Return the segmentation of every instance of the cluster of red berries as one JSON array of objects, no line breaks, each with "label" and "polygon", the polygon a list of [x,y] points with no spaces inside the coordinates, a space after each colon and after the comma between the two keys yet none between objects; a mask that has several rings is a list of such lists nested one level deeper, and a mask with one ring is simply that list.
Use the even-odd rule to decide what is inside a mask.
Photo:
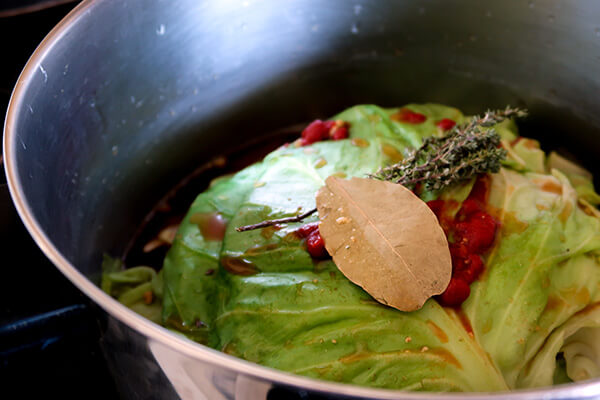
[{"label": "cluster of red berries", "polygon": [[306,239],[307,249],[310,255],[314,258],[325,258],[329,256],[325,247],[323,239],[320,234],[319,229],[319,223],[317,222],[302,225],[296,232],[298,236]]},{"label": "cluster of red berries", "polygon": [[450,249],[453,270],[451,280],[445,292],[438,297],[438,301],[444,306],[460,306],[470,295],[470,284],[474,282],[484,270],[484,265],[481,257],[492,245],[494,241],[498,224],[484,209],[484,202],[483,197],[486,189],[482,189],[485,185],[482,180],[478,180],[468,199],[464,201],[454,220],[445,220],[444,212],[445,202],[441,200],[435,200],[427,203],[432,210],[438,217],[447,236],[452,238]]},{"label": "cluster of red berries", "polygon": [[[400,122],[412,124],[420,124],[426,121],[428,119],[424,114],[418,113],[406,108],[403,108],[391,115],[391,119]],[[438,121],[436,125],[440,130],[445,131],[452,129],[457,123],[451,119],[445,118]]]},{"label": "cluster of red berries", "polygon": [[[341,140],[349,137],[349,123],[341,120],[329,121],[324,121],[317,119],[311,123],[302,131],[301,138],[301,145],[304,146],[312,144],[316,142],[327,140]],[[325,247],[323,239],[319,232],[319,222],[302,225],[296,232],[299,237],[305,239],[308,252],[314,258],[325,258],[329,256]]]},{"label": "cluster of red berries", "polygon": [[349,134],[349,124],[346,122],[341,120],[331,121],[327,121],[315,120],[304,129],[301,135],[301,141],[302,147],[317,142],[327,140],[339,140],[348,138]]},{"label": "cluster of red berries", "polygon": [[[339,140],[349,138],[349,123],[341,120],[329,121],[324,121],[317,119],[311,123],[302,131],[301,138],[301,145],[304,146],[312,144],[316,142],[327,140]],[[392,115],[392,119],[401,122],[413,124],[419,124],[425,122],[427,117],[424,115],[405,108]],[[457,123],[451,119],[444,118],[435,124],[440,130],[445,131],[452,129]]]}]

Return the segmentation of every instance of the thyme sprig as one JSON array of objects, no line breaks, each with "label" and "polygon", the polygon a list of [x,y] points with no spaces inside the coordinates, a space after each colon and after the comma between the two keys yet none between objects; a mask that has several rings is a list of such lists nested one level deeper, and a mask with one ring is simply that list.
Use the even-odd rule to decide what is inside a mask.
[{"label": "thyme sprig", "polygon": [[318,210],[315,208],[303,213],[296,216],[283,218],[279,219],[269,220],[263,221],[259,223],[238,227],[237,226],[236,231],[241,232],[252,230],[280,224],[288,223],[299,222],[313,214]]},{"label": "thyme sprig", "polygon": [[[421,185],[426,190],[438,190],[457,182],[465,180],[482,173],[498,172],[502,161],[506,156],[506,150],[500,147],[500,137],[492,126],[510,118],[527,116],[527,111],[522,109],[506,107],[506,109],[493,111],[489,110],[481,116],[475,116],[465,123],[455,126],[449,133],[440,137],[434,136],[424,139],[421,147],[412,151],[404,160],[396,164],[381,168],[376,173],[368,175],[370,178],[388,181],[400,184],[410,189],[415,189],[416,185]],[[299,222],[316,212],[316,208],[296,216],[279,219],[263,221],[259,223],[235,228],[240,232],[290,222]]]},{"label": "thyme sprig", "polygon": [[422,146],[411,152],[402,162],[380,169],[369,177],[401,184],[409,189],[413,189],[420,184],[426,190],[438,190],[457,182],[468,179],[481,173],[496,172],[500,169],[501,162],[506,156],[506,150],[500,147],[500,137],[492,126],[509,118],[527,116],[527,111],[508,107],[504,110],[488,111],[482,116],[477,116],[464,123],[455,127],[447,134],[441,137],[432,136],[424,139]]}]

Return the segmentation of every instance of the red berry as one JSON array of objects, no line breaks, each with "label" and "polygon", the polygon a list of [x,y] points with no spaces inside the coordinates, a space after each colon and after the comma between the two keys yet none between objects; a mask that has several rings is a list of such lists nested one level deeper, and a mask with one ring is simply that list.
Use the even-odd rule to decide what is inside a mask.
[{"label": "red berry", "polygon": [[458,214],[459,218],[460,218],[464,219],[469,217],[476,212],[480,212],[484,210],[483,209],[480,203],[474,199],[468,198],[468,199],[464,201]]},{"label": "red berry", "polygon": [[442,200],[431,200],[426,203],[428,206],[438,218],[439,221],[444,205],[444,201]]},{"label": "red berry", "polygon": [[296,230],[297,235],[301,237],[301,238],[305,238],[309,236],[312,232],[318,229],[319,223],[320,222],[312,222],[314,223],[309,223],[302,226]]},{"label": "red berry", "polygon": [[469,253],[465,245],[461,243],[454,243],[449,246],[453,264],[455,264],[455,260],[467,258]]},{"label": "red berry", "polygon": [[336,121],[328,120],[323,122],[327,130],[331,133],[331,130],[335,127],[336,123]]},{"label": "red berry", "polygon": [[444,306],[448,306],[452,307],[461,305],[470,295],[470,288],[467,282],[462,279],[458,277],[452,277],[448,286],[444,292],[437,298],[440,304]]},{"label": "red berry", "polygon": [[337,120],[333,121],[327,121],[329,128],[329,137],[334,140],[339,140],[348,138],[349,134],[348,127],[349,129],[349,124],[342,120]]},{"label": "red berry", "polygon": [[464,245],[470,253],[481,253],[488,249],[492,244],[494,240],[496,231],[496,223],[490,215],[484,212],[476,212],[463,222],[460,222],[455,225],[454,236],[455,242]]},{"label": "red berry", "polygon": [[474,282],[483,271],[484,267],[483,262],[480,256],[476,254],[471,254],[465,259],[461,260],[462,268],[460,271],[456,271],[455,277],[456,276],[462,279],[469,284]]},{"label": "red berry", "polygon": [[427,118],[424,114],[417,113],[408,109],[402,109],[391,116],[392,119],[401,122],[413,124],[419,124],[425,122]]},{"label": "red berry", "polygon": [[348,138],[349,136],[348,128],[344,126],[340,127],[334,128],[331,137],[334,140],[340,140]]},{"label": "red berry", "polygon": [[479,177],[476,181],[469,195],[469,199],[472,199],[484,204],[487,202],[487,197],[489,186],[489,178],[483,177]]},{"label": "red berry", "polygon": [[328,254],[325,248],[324,242],[320,234],[318,228],[311,233],[309,235],[306,241],[307,245],[307,249],[310,255],[314,258],[324,258],[328,256]]},{"label": "red berry", "polygon": [[452,129],[456,124],[456,122],[451,119],[444,118],[438,122],[437,122],[436,126],[442,130],[442,131],[446,131]]},{"label": "red berry", "polygon": [[303,131],[301,135],[301,143],[303,146],[311,144],[329,138],[329,130],[326,123],[320,120],[315,120],[306,127]]}]

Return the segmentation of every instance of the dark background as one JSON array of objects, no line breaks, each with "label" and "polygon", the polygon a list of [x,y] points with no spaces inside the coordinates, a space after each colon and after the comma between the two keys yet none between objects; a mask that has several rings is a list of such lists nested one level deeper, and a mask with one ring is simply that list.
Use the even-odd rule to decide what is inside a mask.
[{"label": "dark background", "polygon": [[[7,399],[48,398],[75,399],[113,399],[118,397],[113,381],[106,366],[100,348],[100,330],[94,314],[96,310],[80,292],[51,264],[37,247],[23,226],[12,204],[6,183],[5,175],[3,170],[0,179],[0,234],[3,252],[0,276],[0,392],[0,397]],[[3,123],[11,92],[21,71],[32,53],[46,35],[77,3],[73,1],[0,0],[0,36],[1,40],[0,73],[0,107]]]}]

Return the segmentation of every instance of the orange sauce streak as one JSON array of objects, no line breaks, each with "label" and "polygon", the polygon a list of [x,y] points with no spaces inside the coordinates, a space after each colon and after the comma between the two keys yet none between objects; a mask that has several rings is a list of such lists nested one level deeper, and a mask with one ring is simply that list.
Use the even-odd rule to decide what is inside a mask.
[{"label": "orange sauce streak", "polygon": [[245,276],[249,276],[258,273],[257,267],[250,261],[242,258],[234,257],[223,257],[220,261],[224,269],[231,273],[235,275]]},{"label": "orange sauce streak", "polygon": [[267,251],[271,251],[276,249],[279,248],[279,245],[275,243],[270,243],[272,244],[268,244],[259,246],[255,246],[250,248],[245,251],[245,255],[250,255],[248,256],[257,255]]},{"label": "orange sauce streak", "polygon": [[541,185],[541,190],[559,195],[562,195],[562,185],[559,184],[553,181],[546,181]]},{"label": "orange sauce streak", "polygon": [[548,298],[547,302],[543,311],[543,313],[550,312],[552,312],[558,309],[563,308],[566,304],[563,299],[554,295],[550,295]]},{"label": "orange sauce streak", "polygon": [[474,334],[472,326],[468,318],[465,313],[461,310],[457,310],[456,313],[463,327],[467,333],[471,336]]},{"label": "orange sauce streak", "polygon": [[352,139],[351,140],[351,144],[358,147],[365,148],[369,146],[369,142],[367,140],[360,138],[354,138]]},{"label": "orange sauce streak", "polygon": [[435,336],[439,339],[441,343],[447,343],[448,341],[448,337],[446,333],[436,324],[433,321],[429,320],[427,322],[428,327],[431,329]]},{"label": "orange sauce streak", "polygon": [[393,163],[397,163],[403,160],[403,156],[394,146],[387,144],[383,144],[381,147],[382,153],[390,159]]},{"label": "orange sauce streak", "polygon": [[559,220],[564,223],[566,222],[572,213],[573,209],[572,203],[568,202],[566,202],[564,207],[560,214],[558,216]]}]

